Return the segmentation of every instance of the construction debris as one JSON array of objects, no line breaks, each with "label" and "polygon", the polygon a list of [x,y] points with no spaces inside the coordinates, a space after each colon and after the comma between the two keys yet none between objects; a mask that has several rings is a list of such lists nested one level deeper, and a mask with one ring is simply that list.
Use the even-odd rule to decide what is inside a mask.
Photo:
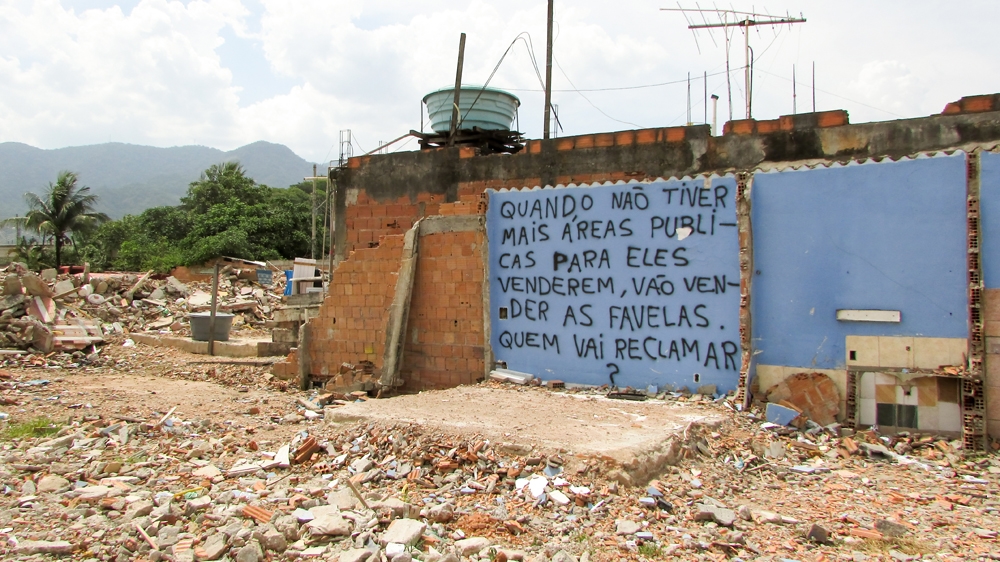
[{"label": "construction debris", "polygon": [[[55,351],[92,350],[110,336],[146,331],[173,333],[179,336],[190,336],[189,314],[210,310],[210,283],[182,283],[173,277],[153,275],[151,271],[141,275],[131,273],[59,275],[53,270],[46,270],[40,275],[27,271],[23,264],[13,263],[0,272],[0,348],[29,350],[44,353]],[[285,276],[275,276],[275,284],[266,288],[240,275],[240,271],[228,267],[220,280],[219,312],[234,313],[233,330],[248,335],[264,335],[273,314],[281,307]]]},{"label": "construction debris", "polygon": [[[961,441],[917,434],[887,436],[806,422],[804,430],[767,422],[759,409],[740,413],[731,398],[679,392],[647,394],[647,404],[724,416],[723,425],[693,434],[677,463],[648,481],[625,483],[613,460],[488,439],[478,434],[389,421],[332,424],[324,420],[331,410],[367,397],[359,394],[278,392],[266,384],[250,386],[257,392],[235,416],[231,407],[215,415],[199,414],[192,404],[167,404],[161,409],[99,407],[100,395],[80,392],[83,373],[173,373],[184,366],[181,355],[115,344],[104,348],[98,364],[52,372],[53,364],[9,359],[10,371],[0,371],[0,396],[19,420],[39,412],[64,421],[48,435],[8,437],[0,454],[0,553],[6,557],[53,556],[103,560],[289,560],[293,559],[419,561],[679,559],[902,560],[931,555],[947,560],[997,556],[1000,462],[995,456],[965,458]],[[191,380],[211,385],[192,368],[190,375],[170,378],[154,374],[157,396]],[[511,394],[556,392],[546,387],[486,383]],[[587,400],[605,400],[606,388],[561,390]],[[430,391],[424,394],[428,418],[447,404]],[[242,396],[228,381],[225,396]],[[267,376],[260,367],[252,367],[258,381]]]}]

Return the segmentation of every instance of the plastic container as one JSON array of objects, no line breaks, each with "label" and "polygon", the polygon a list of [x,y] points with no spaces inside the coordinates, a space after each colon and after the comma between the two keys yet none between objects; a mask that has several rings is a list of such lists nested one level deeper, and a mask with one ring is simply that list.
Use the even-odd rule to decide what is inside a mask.
[{"label": "plastic container", "polygon": [[[196,341],[208,341],[210,330],[211,314],[208,312],[188,314],[192,333],[192,339]],[[214,341],[228,341],[234,315],[229,313],[216,312],[216,317]]]},{"label": "plastic container", "polygon": [[292,291],[293,285],[292,281],[294,270],[285,270],[284,272],[286,279],[286,283],[284,292],[284,296],[288,296],[292,295]]},{"label": "plastic container", "polygon": [[[459,98],[459,118],[462,129],[471,129],[475,127],[485,130],[509,130],[520,103],[518,97],[499,89],[470,86],[462,86]],[[426,105],[432,129],[439,133],[449,133],[454,101],[454,86],[437,90],[426,95],[422,100]]]}]

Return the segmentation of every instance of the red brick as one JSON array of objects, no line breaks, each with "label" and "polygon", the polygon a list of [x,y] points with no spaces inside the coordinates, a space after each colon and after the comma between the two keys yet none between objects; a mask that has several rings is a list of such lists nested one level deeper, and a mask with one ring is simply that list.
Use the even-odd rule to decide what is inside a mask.
[{"label": "red brick", "polygon": [[[819,112],[817,119],[817,126],[822,128],[848,125],[848,113],[844,110],[832,110],[832,111]],[[990,99],[990,103],[992,107],[992,99]]]},{"label": "red brick", "polygon": [[665,135],[665,142],[679,142],[684,140],[686,135],[686,127],[672,127],[664,129]]},{"label": "red brick", "polygon": [[615,144],[621,146],[632,145],[635,140],[635,131],[622,131],[615,134]]},{"label": "red brick", "polygon": [[635,132],[635,140],[636,144],[651,144],[657,142],[658,136],[658,131],[654,129],[644,129]]}]

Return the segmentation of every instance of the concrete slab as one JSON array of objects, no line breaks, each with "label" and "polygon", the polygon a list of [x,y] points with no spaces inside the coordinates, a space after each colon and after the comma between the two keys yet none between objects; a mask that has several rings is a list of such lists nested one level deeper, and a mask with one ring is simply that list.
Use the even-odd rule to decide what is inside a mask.
[{"label": "concrete slab", "polygon": [[616,463],[636,482],[642,482],[680,460],[684,449],[691,446],[700,430],[721,424],[723,417],[702,406],[676,402],[652,400],[638,402],[608,399],[604,396],[553,392],[544,389],[500,388],[485,386],[463,386],[450,389],[349,404],[326,412],[328,421],[339,423],[362,421],[419,424],[424,427],[455,433],[478,434],[497,442],[509,444],[511,449],[540,453],[561,451],[568,456],[584,459],[598,458]]},{"label": "concrete slab", "polygon": [[[208,342],[193,340],[189,338],[146,333],[133,333],[128,336],[136,342],[155,347],[167,347],[177,349],[188,353],[208,355]],[[226,342],[215,342],[215,356],[230,357],[258,357],[262,342],[269,343],[267,338],[249,338],[245,339],[231,339]]]}]

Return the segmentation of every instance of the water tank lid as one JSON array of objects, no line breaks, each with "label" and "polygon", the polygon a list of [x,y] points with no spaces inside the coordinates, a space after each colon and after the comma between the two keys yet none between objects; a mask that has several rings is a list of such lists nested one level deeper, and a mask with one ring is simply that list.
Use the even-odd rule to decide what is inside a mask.
[{"label": "water tank lid", "polygon": [[[484,87],[480,85],[471,85],[463,84],[461,88],[464,96],[466,92],[477,92],[481,91],[498,93],[506,95],[513,99],[519,108],[520,102],[518,97],[508,92],[501,89],[489,87]],[[425,95],[422,100],[425,105],[429,97],[440,92],[449,92],[454,90],[454,85],[440,88]]]}]

